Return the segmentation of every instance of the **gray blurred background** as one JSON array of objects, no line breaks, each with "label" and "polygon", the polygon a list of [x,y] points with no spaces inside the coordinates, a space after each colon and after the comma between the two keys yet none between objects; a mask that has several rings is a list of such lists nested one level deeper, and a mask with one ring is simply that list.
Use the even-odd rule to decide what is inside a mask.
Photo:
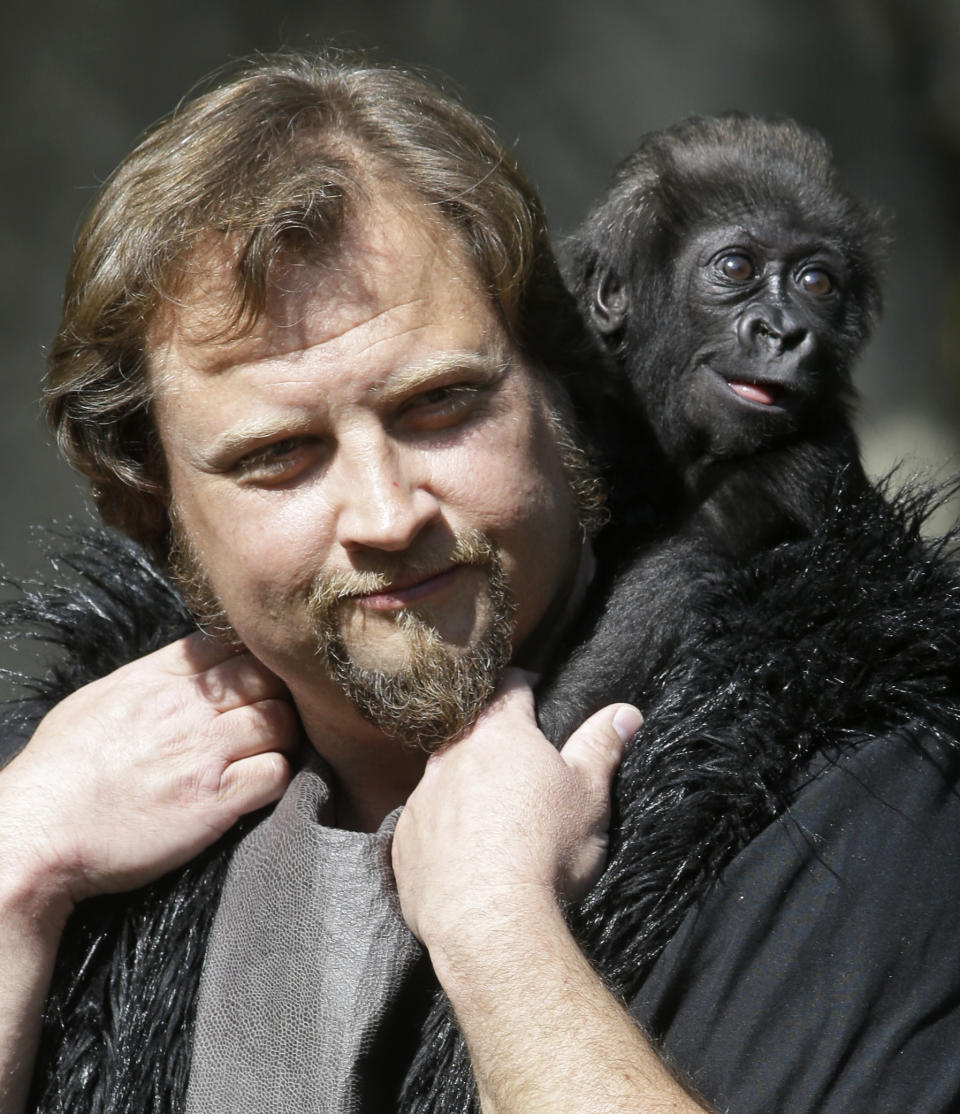
[{"label": "gray blurred background", "polygon": [[857,374],[864,402],[861,426],[869,468],[884,469],[892,459],[957,464],[960,404],[960,0],[742,0],[727,4],[705,0],[554,0],[352,0],[175,0],[151,5],[109,0],[8,0],[0,20],[4,91],[2,203],[3,360],[0,453],[3,564],[10,575],[27,575],[39,565],[28,525],[85,513],[82,484],[59,462],[35,415],[45,344],[57,326],[62,278],[74,230],[96,187],[140,134],[208,71],[251,52],[334,45],[373,48],[383,60],[400,60],[448,77],[470,106],[489,116],[542,191],[556,232],[572,228],[641,133],[692,113],[732,109],[792,115],[826,133],[853,188],[887,207],[895,216],[885,318]]}]

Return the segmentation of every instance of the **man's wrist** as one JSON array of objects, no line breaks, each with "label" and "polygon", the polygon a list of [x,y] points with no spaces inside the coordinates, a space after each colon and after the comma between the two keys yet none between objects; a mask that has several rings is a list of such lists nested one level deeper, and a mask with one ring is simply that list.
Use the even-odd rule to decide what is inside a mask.
[{"label": "man's wrist", "polygon": [[27,931],[33,924],[42,934],[59,935],[75,904],[63,863],[53,852],[44,851],[43,838],[37,834],[18,836],[17,831],[0,827],[0,915],[5,923],[18,922]]},{"label": "man's wrist", "polygon": [[472,907],[454,919],[450,918],[423,937],[437,977],[454,1006],[460,994],[475,996],[479,985],[494,985],[516,977],[529,967],[533,955],[540,965],[556,950],[556,942],[570,940],[569,932],[555,894],[539,886],[519,885],[513,889],[505,888],[485,904]]},{"label": "man's wrist", "polygon": [[0,878],[0,920],[4,933],[10,933],[20,939],[21,945],[52,956],[58,947],[67,920],[74,907],[68,897],[51,892],[32,889],[17,883],[11,884],[5,870]]}]

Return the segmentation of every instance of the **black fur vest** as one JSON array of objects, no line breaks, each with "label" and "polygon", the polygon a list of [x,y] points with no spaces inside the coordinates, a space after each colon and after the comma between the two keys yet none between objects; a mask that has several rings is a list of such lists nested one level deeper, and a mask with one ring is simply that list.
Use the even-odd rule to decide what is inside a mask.
[{"label": "black fur vest", "polygon": [[[811,539],[779,547],[703,589],[707,633],[682,651],[645,704],[646,722],[624,761],[616,784],[614,836],[607,871],[581,905],[570,914],[576,936],[609,985],[627,997],[633,994],[690,907],[738,850],[783,810],[799,771],[814,754],[832,755],[907,723],[944,737],[960,736],[960,577],[943,544],[925,543],[918,532],[926,501],[907,495],[890,504],[872,496],[853,504],[840,487],[821,529]],[[189,1072],[194,1005],[206,940],[230,851],[246,822],[188,866],[133,894],[94,899],[79,907],[68,925],[48,1004],[30,1111],[78,1114],[164,1114],[182,1111]],[[25,586],[4,611],[7,637],[38,637],[59,647],[48,675],[25,685],[25,697],[5,709],[1,741],[8,752],[28,737],[41,714],[70,690],[190,630],[190,622],[175,594],[134,547],[94,531],[53,537],[57,566],[74,572],[71,586]],[[474,1087],[463,1039],[441,994],[428,1019],[399,1104],[402,1111],[463,1113],[475,1108]]]}]

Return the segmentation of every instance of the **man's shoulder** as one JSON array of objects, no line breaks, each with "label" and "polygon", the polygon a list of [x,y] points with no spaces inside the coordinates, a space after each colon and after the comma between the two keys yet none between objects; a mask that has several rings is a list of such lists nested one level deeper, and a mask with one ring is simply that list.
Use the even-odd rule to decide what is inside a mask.
[{"label": "man's shoulder", "polygon": [[707,577],[694,605],[702,618],[688,642],[679,647],[659,689],[668,704],[677,704],[677,692],[699,692],[728,688],[740,703],[770,703],[772,713],[793,721],[797,729],[855,730],[858,737],[881,735],[902,725],[960,701],[960,570],[951,539],[926,540],[921,530],[937,494],[906,491],[890,496],[875,489],[847,491],[839,484],[818,528],[811,535],[764,550],[750,560]]},{"label": "man's shoulder", "polygon": [[[588,898],[584,919],[597,930],[596,959],[628,997],[636,990],[689,911],[737,857],[779,817],[794,808],[813,773],[844,756],[873,755],[874,742],[910,729],[919,738],[960,737],[960,594],[955,566],[936,546],[922,542],[901,506],[839,507],[818,537],[778,547],[750,566],[730,571],[706,602],[704,627],[679,652],[642,708],[646,721],[624,760],[615,787],[617,821],[607,873]],[[826,779],[855,777],[842,763]]]},{"label": "man's shoulder", "polygon": [[863,743],[832,761],[818,760],[786,810],[735,856],[665,949],[633,1003],[634,1011],[666,1044],[716,1102],[736,1110],[837,1111],[856,1109],[937,1111],[953,1107],[960,1090],[955,1050],[960,1034],[960,939],[952,926],[960,894],[960,752],[955,741],[909,727]]},{"label": "man's shoulder", "polygon": [[39,667],[9,677],[18,696],[0,706],[0,765],[24,745],[42,716],[55,704],[80,687],[196,629],[175,588],[139,546],[108,530],[94,526],[70,526],[42,531],[37,536],[47,569],[35,578],[18,582],[8,581],[0,609],[0,637],[9,643],[27,642],[41,647]]}]

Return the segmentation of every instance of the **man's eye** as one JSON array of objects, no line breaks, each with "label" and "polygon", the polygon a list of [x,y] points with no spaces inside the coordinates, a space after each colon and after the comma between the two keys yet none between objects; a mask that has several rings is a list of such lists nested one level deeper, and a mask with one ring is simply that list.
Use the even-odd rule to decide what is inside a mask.
[{"label": "man's eye", "polygon": [[417,397],[414,401],[414,405],[435,405],[452,404],[466,401],[476,395],[479,389],[475,384],[456,384],[437,388],[427,391]]},{"label": "man's eye", "polygon": [[484,393],[484,388],[480,385],[472,383],[457,383],[427,390],[410,399],[402,409],[401,415],[404,420],[420,427],[433,428],[452,423],[473,413],[475,407]]},{"label": "man's eye", "polygon": [[257,480],[286,478],[297,466],[303,454],[304,444],[299,438],[287,438],[268,445],[246,454],[238,460],[234,466],[235,472],[244,478],[249,478]]}]

